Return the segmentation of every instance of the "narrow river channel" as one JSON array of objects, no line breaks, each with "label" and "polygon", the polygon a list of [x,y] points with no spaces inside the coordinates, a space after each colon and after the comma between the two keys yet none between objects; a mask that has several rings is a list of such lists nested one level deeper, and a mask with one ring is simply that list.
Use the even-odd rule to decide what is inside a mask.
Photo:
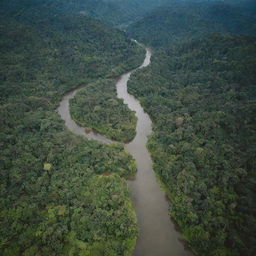
[{"label": "narrow river channel", "polygon": [[[125,145],[126,150],[133,156],[136,161],[138,171],[134,180],[128,182],[132,192],[132,198],[135,208],[138,221],[139,235],[134,253],[135,256],[190,256],[192,255],[184,246],[181,235],[176,229],[169,216],[168,211],[169,203],[164,192],[157,181],[152,166],[152,161],[149,153],[146,147],[148,137],[152,132],[152,123],[147,113],[145,113],[138,100],[127,92],[127,83],[132,73],[136,70],[123,74],[116,83],[117,97],[123,99],[131,110],[135,111],[138,119],[135,138],[129,143]],[[84,127],[81,127],[72,120],[69,110],[69,102],[80,89],[76,89],[67,93],[63,98],[58,109],[58,112],[69,130],[76,134],[82,135],[89,139],[93,139],[105,143],[111,143],[112,141],[94,132],[86,133]],[[148,66],[150,63],[151,53],[150,49],[146,49],[146,55],[143,63],[138,69]]]}]

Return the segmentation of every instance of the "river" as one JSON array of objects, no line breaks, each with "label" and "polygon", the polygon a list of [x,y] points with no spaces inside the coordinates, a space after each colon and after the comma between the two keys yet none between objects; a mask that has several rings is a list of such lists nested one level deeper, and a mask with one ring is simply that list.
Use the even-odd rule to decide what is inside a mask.
[{"label": "river", "polygon": [[[126,150],[133,156],[136,161],[138,171],[134,180],[128,182],[132,192],[132,197],[138,221],[139,234],[134,253],[135,256],[191,256],[191,252],[185,249],[181,234],[175,229],[175,225],[171,220],[168,213],[169,203],[164,192],[157,181],[153,170],[151,157],[146,147],[148,137],[152,132],[152,123],[147,113],[145,113],[138,100],[127,92],[127,83],[132,73],[138,70],[136,69],[121,75],[116,84],[117,97],[123,99],[130,109],[136,112],[137,119],[136,136],[131,142],[125,145]],[[58,112],[69,130],[76,134],[82,135],[89,139],[93,139],[105,143],[112,143],[112,141],[99,134],[94,132],[86,133],[85,128],[80,126],[73,121],[70,115],[69,106],[69,102],[80,89],[76,89],[65,94],[58,109]],[[149,66],[152,53],[150,49],[146,49],[146,55],[143,63],[138,69]]]}]

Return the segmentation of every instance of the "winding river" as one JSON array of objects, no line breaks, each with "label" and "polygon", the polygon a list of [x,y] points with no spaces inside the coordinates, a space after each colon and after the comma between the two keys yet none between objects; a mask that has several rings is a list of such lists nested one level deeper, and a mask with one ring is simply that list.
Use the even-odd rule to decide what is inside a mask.
[{"label": "winding river", "polygon": [[[169,216],[168,211],[169,203],[164,192],[157,181],[152,166],[152,161],[149,153],[146,147],[147,138],[152,132],[152,123],[147,113],[145,113],[138,100],[127,92],[127,83],[132,73],[137,70],[136,69],[122,75],[118,80],[116,84],[117,93],[117,97],[123,99],[130,109],[135,111],[138,119],[135,138],[129,143],[125,145],[126,150],[133,156],[136,161],[138,171],[134,180],[128,182],[132,192],[132,198],[135,208],[138,220],[139,234],[134,254],[136,256],[190,256],[192,255],[184,246],[181,235],[176,229]],[[69,108],[69,102],[80,89],[76,89],[65,94],[58,109],[58,112],[69,130],[76,134],[82,135],[89,139],[93,139],[105,143],[112,143],[112,141],[97,133],[93,132],[86,133],[85,128],[80,126],[73,121],[70,115]],[[143,63],[138,69],[145,67],[150,64],[150,59],[152,54],[150,50],[146,48],[146,55]]]}]

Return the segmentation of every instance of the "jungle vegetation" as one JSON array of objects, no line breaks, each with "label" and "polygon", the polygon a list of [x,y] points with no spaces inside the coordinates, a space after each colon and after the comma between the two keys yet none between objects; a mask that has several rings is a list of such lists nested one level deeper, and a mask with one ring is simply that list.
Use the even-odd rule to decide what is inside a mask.
[{"label": "jungle vegetation", "polygon": [[[3,256],[32,255],[130,255],[134,247],[137,235],[136,218],[125,179],[136,172],[135,162],[120,144],[105,145],[76,136],[67,131],[56,110],[62,95],[68,90],[108,76],[115,76],[139,65],[143,59],[144,51],[118,30],[107,27],[83,15],[60,14],[54,8],[46,9],[37,5],[36,13],[29,8],[19,11],[13,7],[5,11],[1,8],[0,29],[0,77],[1,81],[0,94],[0,120],[1,180],[0,191],[1,195],[0,206],[0,251]],[[9,4],[16,4],[13,0]]]},{"label": "jungle vegetation", "polygon": [[117,79],[100,80],[94,83],[87,85],[77,93],[70,103],[70,109],[72,118],[83,127],[89,127],[94,129],[101,134],[111,139],[124,142],[127,142],[132,140],[136,134],[136,127],[137,119],[134,112],[129,109],[127,105],[123,103],[123,100],[117,98],[115,84]]},{"label": "jungle vegetation", "polygon": [[204,37],[213,33],[230,33],[237,34],[256,35],[256,19],[249,14],[247,8],[244,12],[242,7],[248,7],[246,2],[242,5],[238,6],[230,1],[177,1],[170,1],[170,4],[152,11],[139,20],[133,23],[127,28],[127,32],[131,37],[135,38],[139,41],[154,47],[164,47],[176,43],[181,43],[192,39]]},{"label": "jungle vegetation", "polygon": [[255,117],[256,83],[256,36],[255,6],[253,1],[227,1],[174,1],[169,6],[155,10],[128,27],[128,34],[153,47],[154,53],[151,65],[143,70],[138,70],[128,83],[129,92],[137,97],[152,119],[154,126],[154,132],[148,144],[154,163],[154,168],[171,201],[170,214],[180,228],[196,255],[225,256],[255,255],[256,211],[256,165],[255,161],[256,123]]},{"label": "jungle vegetation", "polygon": [[160,51],[153,55],[152,64],[146,69],[137,71],[128,84],[129,92],[139,98],[145,109],[150,115],[154,124],[154,133],[147,145],[153,157],[154,169],[162,182],[171,200],[170,214],[178,224],[187,240],[197,255],[222,256],[255,255],[256,211],[256,164],[255,160],[256,150],[256,137],[255,133],[256,125],[255,113],[256,109],[256,39],[252,37],[215,34],[209,37],[177,45],[172,45]]},{"label": "jungle vegetation", "polygon": [[0,12],[7,17],[9,16],[8,11],[13,15],[14,13],[19,16],[24,14],[27,15],[28,11],[36,14],[40,10],[44,9],[45,13],[51,13],[66,14],[81,15],[91,17],[109,25],[121,27],[127,27],[128,24],[143,17],[147,13],[157,7],[170,0],[18,0],[1,0],[0,5]]},{"label": "jungle vegetation", "polygon": [[[64,0],[1,0],[0,5],[0,158],[1,171],[0,192],[0,250],[2,256],[63,255],[100,255],[131,255],[137,236],[136,218],[125,179],[136,172],[135,162],[119,143],[104,145],[69,133],[55,111],[64,93],[80,86],[84,87],[72,102],[73,117],[79,122],[94,127],[106,135],[121,141],[130,140],[134,135],[135,117],[120,100],[114,98],[114,79],[122,73],[138,66],[144,57],[144,51],[129,39],[125,33],[102,24],[109,24],[126,28],[130,36],[153,47],[152,64],[145,69],[136,71],[128,85],[130,92],[138,98],[152,119],[154,132],[148,144],[154,163],[154,168],[171,200],[170,214],[177,223],[195,254],[201,256],[254,256],[256,251],[256,200],[255,156],[256,152],[255,88],[256,78],[255,3],[251,0],[200,1],[142,0],[138,7],[138,0]],[[90,104],[96,104],[91,112],[86,112]],[[164,3],[168,6],[148,12]]]}]

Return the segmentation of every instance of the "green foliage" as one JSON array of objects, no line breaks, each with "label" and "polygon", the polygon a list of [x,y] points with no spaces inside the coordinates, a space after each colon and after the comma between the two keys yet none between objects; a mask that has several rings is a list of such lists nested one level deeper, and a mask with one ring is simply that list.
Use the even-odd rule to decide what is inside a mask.
[{"label": "green foliage", "polygon": [[[1,252],[5,255],[21,255],[25,250],[25,255],[64,255],[67,249],[73,251],[74,247],[68,239],[70,232],[74,234],[75,241],[86,243],[90,249],[97,244],[105,245],[105,241],[111,249],[113,255],[119,255],[119,251],[124,253],[133,249],[134,243],[128,248],[129,241],[134,241],[137,234],[134,214],[126,184],[120,176],[131,176],[135,171],[134,161],[119,144],[108,146],[92,141],[86,141],[63,130],[63,123],[58,120],[57,115],[49,111],[17,112],[10,112],[10,105],[8,109],[1,109],[1,116],[8,125],[2,129],[1,136],[2,140],[1,161],[3,168],[1,172]],[[94,219],[97,211],[102,211],[109,217],[106,225],[104,215],[99,215],[94,221],[100,231],[95,235],[96,226],[92,222],[88,227],[81,224],[82,218]],[[51,171],[44,171],[51,165]],[[11,114],[14,120],[7,117]]]},{"label": "green foliage", "polygon": [[129,26],[127,30],[129,35],[144,43],[157,47],[167,46],[171,43],[175,43],[179,44],[182,40],[190,40],[208,35],[214,32],[223,33],[232,33],[239,34],[256,35],[256,19],[252,17],[244,15],[241,9],[234,6],[223,1],[197,1],[172,1],[169,6],[162,7],[151,12],[141,19]]},{"label": "green foliage", "polygon": [[45,0],[14,0],[10,1],[6,0],[2,0],[0,4],[1,9],[0,13],[5,14],[7,17],[10,12],[16,16],[25,16],[28,12],[31,13],[33,12],[36,16],[41,14],[39,13],[43,10],[47,16],[49,13],[68,14],[81,15],[93,17],[105,22],[109,24],[117,24],[121,22],[122,18],[126,14],[122,14],[119,7],[113,4],[100,0]]},{"label": "green foliage", "polygon": [[[37,28],[38,24],[34,24],[26,25],[12,21],[1,23],[0,29],[1,37],[1,73],[2,81],[0,89],[1,95],[1,102],[7,101],[9,95],[24,96],[35,96],[42,98],[47,94],[48,100],[56,102],[64,92],[73,88],[81,84],[97,78],[108,76],[115,76],[131,68],[138,66],[144,55],[143,50],[130,40],[122,33],[116,30],[108,28],[90,19],[83,17],[71,17],[55,16],[54,22],[45,18],[42,31]],[[31,88],[37,82],[36,94]],[[67,62],[69,65],[62,65]]]},{"label": "green foliage", "polygon": [[96,19],[106,24],[117,26],[125,26],[129,23],[142,17],[146,13],[154,8],[163,4],[167,0],[10,0],[1,0],[0,5],[0,14],[2,13],[7,16],[8,16],[7,12],[19,16],[26,15],[27,11],[32,12],[36,15],[40,14],[41,11],[44,10],[47,16],[52,10],[56,11],[60,14],[67,14],[82,15],[91,17]]},{"label": "green foliage", "polygon": [[102,77],[117,75],[137,66],[142,60],[144,53],[142,49],[128,39],[123,33],[105,26],[89,18],[81,16],[61,15],[53,8],[46,9],[38,7],[35,13],[28,8],[7,17],[0,17],[0,75],[1,79],[0,94],[1,101],[0,112],[0,155],[1,176],[0,189],[1,196],[0,205],[0,254],[5,256],[22,255],[130,255],[137,236],[136,219],[131,204],[129,192],[124,178],[133,175],[136,171],[134,159],[125,152],[123,146],[116,144],[110,146],[87,140],[69,133],[55,111],[62,96],[66,91]]},{"label": "green foliage", "polygon": [[218,256],[255,255],[256,212],[255,173],[256,138],[255,133],[256,122],[255,118],[256,82],[256,38],[215,34],[207,38],[182,44],[178,46],[169,47],[164,50],[156,52],[152,59],[152,64],[146,69],[136,72],[129,82],[128,86],[130,93],[139,98],[145,109],[150,115],[154,123],[154,133],[149,142],[148,146],[153,158],[155,170],[171,196],[172,203],[170,213],[181,228],[186,238],[198,255]]},{"label": "green foliage", "polygon": [[78,122],[82,126],[86,127],[90,127],[94,129],[100,133],[112,139],[119,141],[127,142],[132,140],[136,133],[136,125],[137,119],[132,111],[123,102],[123,100],[117,98],[116,94],[116,90],[115,86],[116,80],[102,80],[95,83],[85,86],[85,88],[81,89],[77,94],[71,101],[71,105],[70,106],[72,118]]},{"label": "green foliage", "polygon": [[52,167],[53,166],[49,163],[44,163],[44,168],[42,168],[46,171],[50,171]]}]

